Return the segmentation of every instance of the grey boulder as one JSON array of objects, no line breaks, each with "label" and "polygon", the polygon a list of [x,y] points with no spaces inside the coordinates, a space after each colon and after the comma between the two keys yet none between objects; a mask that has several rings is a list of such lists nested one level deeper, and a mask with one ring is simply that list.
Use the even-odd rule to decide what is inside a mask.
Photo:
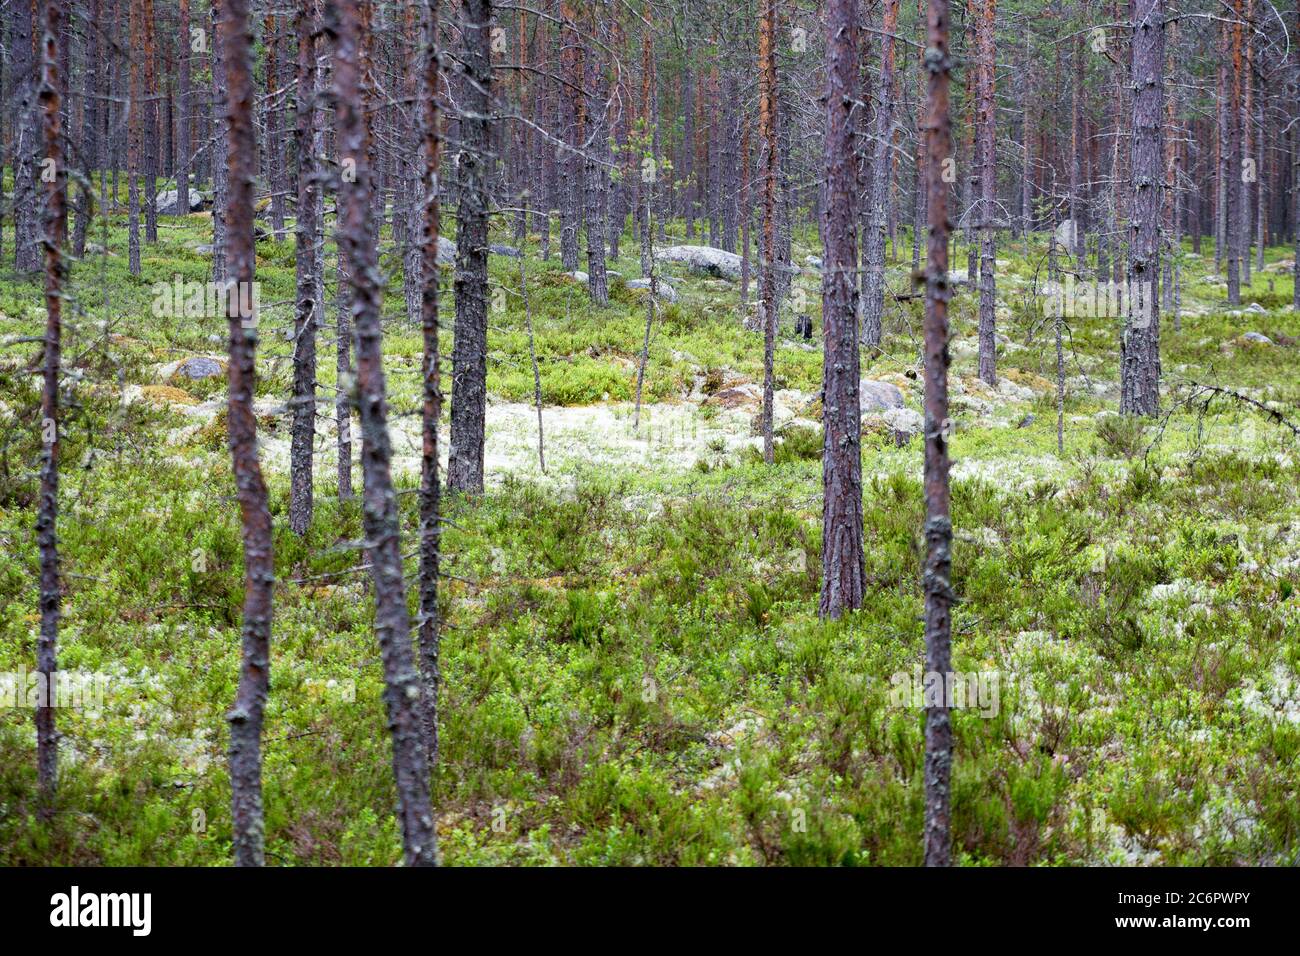
[{"label": "grey boulder", "polygon": [[866,379],[862,379],[859,384],[860,394],[860,409],[862,413],[873,412],[882,412],[892,409],[900,409],[904,407],[904,396],[898,387],[890,383]]}]

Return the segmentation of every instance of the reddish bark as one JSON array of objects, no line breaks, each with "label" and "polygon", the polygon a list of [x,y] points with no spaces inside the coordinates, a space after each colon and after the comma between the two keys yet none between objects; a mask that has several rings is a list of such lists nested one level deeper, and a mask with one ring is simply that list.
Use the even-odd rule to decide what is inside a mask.
[{"label": "reddish bark", "polygon": [[231,730],[229,763],[231,776],[233,840],[236,866],[259,866],[264,864],[264,827],[262,807],[261,731],[269,688],[270,646],[274,576],[270,512],[257,451],[257,422],[253,411],[258,316],[241,314],[240,303],[255,281],[255,254],[253,236],[253,185],[256,149],[253,119],[253,90],[248,0],[221,0],[217,16],[227,101],[225,148],[227,156],[226,228],[225,239],[229,280],[240,294],[226,295],[229,344],[227,420],[229,445],[240,508],[245,569],[241,667],[236,700],[227,717]]}]

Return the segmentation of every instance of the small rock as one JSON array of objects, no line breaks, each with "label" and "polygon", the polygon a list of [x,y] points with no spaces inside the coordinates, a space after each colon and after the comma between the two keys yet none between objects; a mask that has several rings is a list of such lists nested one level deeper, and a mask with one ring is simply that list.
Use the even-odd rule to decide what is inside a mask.
[{"label": "small rock", "polygon": [[[674,288],[662,279],[657,279],[657,297],[670,303],[678,301],[678,294]],[[650,282],[649,278],[639,278],[626,281],[626,287],[630,289],[650,289]]]},{"label": "small rock", "polygon": [[923,418],[919,412],[905,408],[892,408],[883,412],[881,416],[893,429],[897,440],[901,435],[908,438],[921,431],[923,424]]},{"label": "small rock", "polygon": [[491,244],[488,249],[492,254],[514,258],[518,258],[522,255],[519,250],[512,246],[504,244]]},{"label": "small rock", "polygon": [[687,245],[677,245],[655,250],[655,258],[663,261],[684,263],[692,272],[731,280],[738,280],[741,272],[741,260],[738,255],[707,246]]},{"label": "small rock", "polygon": [[729,409],[738,408],[748,405],[761,404],[763,395],[761,386],[754,383],[744,383],[732,387],[723,389],[714,393],[706,400],[706,404],[710,404]]},{"label": "small rock", "polygon": [[[176,212],[175,208],[180,194],[178,188],[158,193],[155,200],[155,208],[158,214],[165,215],[170,215]],[[197,190],[190,188],[189,193],[189,206],[185,213],[202,208],[203,200],[201,195]]]},{"label": "small rock", "polygon": [[1024,428],[1030,426],[1035,420],[1035,416],[1031,413],[1024,416],[1016,426],[1018,428]]},{"label": "small rock", "polygon": [[863,379],[859,381],[860,403],[860,413],[881,412],[891,409],[900,409],[904,407],[904,398],[900,389],[896,385],[869,379]]},{"label": "small rock", "polygon": [[225,369],[222,363],[216,359],[205,357],[192,357],[181,362],[169,376],[169,380],[184,379],[199,380],[221,376],[225,374]]}]

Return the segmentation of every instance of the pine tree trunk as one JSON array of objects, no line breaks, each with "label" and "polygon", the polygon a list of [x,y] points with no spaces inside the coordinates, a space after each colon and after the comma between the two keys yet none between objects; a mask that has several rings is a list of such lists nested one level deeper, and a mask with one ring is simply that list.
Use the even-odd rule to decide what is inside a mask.
[{"label": "pine tree trunk", "polygon": [[253,120],[252,42],[248,0],[220,0],[217,9],[224,87],[228,100],[224,145],[227,161],[226,243],[230,277],[239,292],[226,297],[229,338],[227,421],[233,470],[241,512],[244,565],[244,592],[241,669],[235,704],[227,715],[230,726],[229,760],[232,795],[232,835],[236,866],[264,865],[261,741],[264,712],[269,689],[270,647],[274,577],[271,525],[267,491],[258,459],[257,426],[254,410],[257,314],[245,314],[239,302],[250,301],[256,269],[253,236],[253,183],[256,149]]},{"label": "pine tree trunk", "polygon": [[1071,85],[1071,141],[1069,215],[1074,225],[1071,234],[1072,241],[1068,252],[1078,265],[1082,265],[1083,253],[1085,242],[1085,229],[1082,221],[1083,207],[1081,192],[1082,186],[1082,162],[1084,149],[1081,99],[1085,93],[1082,54],[1082,35],[1076,32],[1073,44],[1074,81]]},{"label": "pine tree trunk", "polygon": [[[562,88],[559,98],[563,120],[563,138],[565,145],[557,162],[562,171],[561,192],[561,258],[565,271],[577,271],[579,262],[579,233],[582,227],[581,216],[583,158],[580,152],[584,136],[585,98],[582,94],[583,82],[583,64],[582,47],[575,21],[575,14],[569,0],[561,2],[562,27],[560,33],[561,42]],[[452,465],[449,483],[455,473]],[[457,405],[453,394],[453,411]]]},{"label": "pine tree trunk", "polygon": [[837,620],[845,611],[861,608],[865,590],[865,563],[863,542],[859,381],[857,255],[855,231],[858,176],[854,145],[854,94],[858,59],[855,26],[856,0],[827,0],[827,69],[825,170],[827,193],[824,214],[823,310],[823,493],[822,582],[819,609],[820,616]]},{"label": "pine tree trunk", "polygon": [[192,146],[190,132],[191,100],[191,49],[190,0],[179,0],[179,29],[177,58],[178,81],[177,104],[178,121],[176,134],[177,172],[176,178],[177,192],[177,202],[172,211],[175,215],[189,214],[189,195]]},{"label": "pine tree trunk", "polygon": [[683,200],[686,236],[687,241],[694,241],[696,214],[695,154],[696,130],[695,124],[696,112],[696,81],[687,50],[688,60],[684,63],[681,84],[682,121],[683,125],[681,159],[679,174],[683,183]]},{"label": "pine tree trunk", "polygon": [[36,61],[36,31],[44,27],[33,21],[34,4],[17,0],[14,4],[13,28],[10,44],[13,61],[11,72],[17,109],[15,140],[13,144],[14,188],[15,266],[19,273],[34,273],[42,268],[40,196],[40,170],[37,162],[39,136],[38,119],[39,65]]},{"label": "pine tree trunk", "polygon": [[281,45],[277,17],[269,12],[265,18],[264,46],[265,50],[265,77],[267,96],[265,119],[267,145],[266,152],[270,190],[270,216],[273,236],[276,241],[282,241],[285,236],[285,196],[288,186],[285,174],[285,159],[281,129],[281,105],[276,102],[280,84],[279,55]]},{"label": "pine tree trunk", "polygon": [[751,163],[751,126],[748,114],[742,119],[740,192],[741,240],[740,302],[742,317],[746,315],[748,303],[751,278],[751,232],[752,213],[750,193]]},{"label": "pine tree trunk", "polygon": [[[392,741],[399,816],[406,865],[436,865],[437,855],[423,728],[422,688],[414,664],[401,551],[396,495],[391,481],[391,455],[384,371],[382,367],[381,294],[376,247],[372,241],[373,189],[370,136],[367,114],[365,35],[368,31],[367,0],[340,0],[334,5],[337,19],[334,88],[337,106],[340,156],[355,160],[356,179],[340,196],[338,241],[347,265],[356,339],[358,405],[360,410],[364,496],[363,518],[376,602],[375,620],[385,679],[385,698]],[[486,37],[489,17],[472,17],[473,30]]]},{"label": "pine tree trunk", "polygon": [[777,319],[776,233],[778,158],[777,115],[776,36],[776,0],[762,0],[759,28],[759,67],[760,131],[764,146],[764,195],[762,260],[760,266],[760,310],[764,333],[764,380],[761,424],[764,460],[770,465],[774,460],[773,415],[774,397],[774,360]]},{"label": "pine tree trunk", "polygon": [[926,6],[928,0],[917,0],[921,39],[918,56],[918,86],[916,104],[917,129],[915,155],[913,210],[912,255],[911,270],[914,275],[919,271],[921,258],[920,252],[926,221],[926,211],[925,207],[927,184],[925,164],[926,158],[923,99],[927,88],[927,77],[924,58],[925,40],[928,32]]},{"label": "pine tree trunk", "polygon": [[[948,439],[948,304],[951,294],[948,278],[948,187],[943,178],[942,164],[952,152],[949,95],[951,65],[948,52],[948,0],[928,0],[928,36],[923,62],[928,79],[925,109],[926,201],[929,232],[925,278],[926,289],[924,331],[924,425],[925,447],[924,475],[926,555],[924,569],[926,671],[946,681],[951,671],[951,536]],[[925,795],[924,844],[923,860],[926,866],[951,866],[951,782],[953,735],[947,699],[926,708],[924,773]]]},{"label": "pine tree trunk", "polygon": [[[995,282],[996,234],[992,224],[995,212],[996,192],[996,168],[995,37],[996,0],[983,0],[982,12],[976,22],[976,44],[979,64],[976,147],[980,186],[978,222],[981,242],[978,335],[979,378],[991,387],[997,385],[996,362],[996,286]],[[1074,99],[1076,153],[1072,169],[1071,201],[1073,218],[1080,216],[1077,202],[1079,189],[1078,99],[1081,94],[1076,88]],[[1081,259],[1082,229],[1074,251],[1077,260]],[[1080,48],[1076,40],[1076,60],[1081,64]]]},{"label": "pine tree trunk", "polygon": [[[61,595],[57,534],[59,430],[59,380],[61,372],[61,329],[64,264],[62,250],[66,232],[66,170],[62,139],[61,90],[66,76],[60,77],[58,45],[63,28],[63,3],[50,1],[43,4],[42,74],[38,102],[43,120],[43,151],[46,164],[52,164],[55,175],[45,183],[43,243],[45,305],[47,314],[43,347],[42,422],[42,449],[40,462],[40,494],[36,525],[40,570],[40,622],[37,646],[38,668],[52,697],[57,684],[57,648]],[[38,778],[43,817],[50,818],[57,781],[59,736],[55,722],[56,700],[48,699],[35,712]]]},{"label": "pine tree trunk", "polygon": [[[80,152],[83,181],[79,184],[73,232],[72,252],[74,257],[79,259],[84,256],[88,231],[94,208],[93,181],[95,169],[99,166],[99,93],[101,77],[100,29],[87,30],[83,68],[83,107]],[[100,21],[101,5],[99,0],[90,0],[89,22],[98,25]]]},{"label": "pine tree trunk", "polygon": [[1237,180],[1240,192],[1239,203],[1239,228],[1238,243],[1242,284],[1249,286],[1251,282],[1252,201],[1257,195],[1258,170],[1250,168],[1255,164],[1255,137],[1253,104],[1255,94],[1254,71],[1254,0],[1246,0],[1245,22],[1243,26],[1244,56],[1244,69],[1240,77],[1243,93],[1240,109],[1240,123],[1242,134],[1241,170]]},{"label": "pine tree trunk", "polygon": [[[652,214],[652,205],[647,196],[654,191],[655,179],[654,164],[657,160],[658,154],[652,151],[648,180],[644,161],[637,177],[637,221],[642,277],[651,277],[653,272],[652,243],[649,231]],[[647,11],[642,26],[642,57],[641,76],[642,84],[639,113],[639,136],[648,137],[653,120],[653,87],[655,81],[653,51],[653,28],[652,11]]]},{"label": "pine tree trunk", "polygon": [[1242,153],[1241,106],[1242,94],[1242,46],[1243,32],[1240,18],[1242,14],[1242,0],[1233,0],[1233,10],[1237,18],[1231,26],[1231,39],[1232,75],[1229,81],[1230,92],[1224,121],[1228,131],[1227,147],[1224,167],[1225,177],[1224,195],[1225,219],[1223,244],[1227,263],[1228,301],[1229,305],[1239,305],[1241,301],[1240,290],[1241,281],[1240,258],[1242,175],[1241,161]]},{"label": "pine tree trunk", "polygon": [[[129,72],[128,141],[127,175],[128,179],[128,265],[130,273],[138,278],[141,274],[140,225],[140,200],[142,97],[140,62],[136,56],[130,56]],[[128,0],[130,21],[130,47],[133,52],[143,48],[143,0]]]},{"label": "pine tree trunk", "polygon": [[1133,113],[1132,179],[1134,192],[1128,277],[1132,291],[1121,348],[1121,413],[1152,416],[1158,414],[1160,367],[1159,344],[1159,248],[1164,176],[1162,166],[1165,26],[1164,21],[1164,0],[1135,0],[1132,43]]},{"label": "pine tree trunk", "polygon": [[317,295],[322,257],[321,225],[316,218],[320,186],[314,147],[316,131],[316,69],[315,34],[317,13],[315,0],[298,0],[295,23],[297,50],[295,150],[297,155],[297,209],[295,223],[296,296],[293,362],[292,430],[291,434],[289,526],[297,535],[305,534],[311,524],[313,512],[313,466],[316,408],[317,336],[324,305]]},{"label": "pine tree trunk", "polygon": [[438,701],[440,678],[440,628],[438,579],[440,562],[440,531],[439,430],[442,403],[439,334],[439,297],[440,271],[437,259],[440,208],[438,187],[441,153],[440,120],[437,99],[439,68],[437,49],[439,0],[427,0],[421,14],[420,86],[417,98],[421,139],[421,269],[420,278],[423,355],[422,378],[422,443],[420,495],[419,622],[418,628],[419,659],[424,699],[423,731],[429,768],[437,767],[439,747],[438,728]]},{"label": "pine tree trunk", "polygon": [[886,207],[890,185],[892,165],[890,146],[894,122],[893,110],[895,97],[896,65],[894,37],[898,22],[899,0],[885,0],[881,31],[881,62],[878,86],[879,105],[875,114],[870,146],[871,152],[867,214],[863,243],[863,343],[869,347],[878,348],[882,343],[885,281],[884,252],[886,221]]},{"label": "pine tree trunk", "polygon": [[[588,285],[591,302],[599,307],[609,302],[605,241],[607,185],[604,163],[608,146],[607,118],[605,114],[606,87],[604,68],[598,54],[598,46],[594,44],[584,54],[585,115],[591,132],[583,140],[584,152],[585,223],[587,238]],[[596,36],[596,23],[594,15],[588,25],[591,35]]]},{"label": "pine tree trunk", "polygon": [[[220,7],[223,0],[214,0],[211,8],[212,38],[212,64],[211,135],[209,143],[209,151],[214,190],[214,200],[212,212],[213,230],[213,283],[224,284],[227,274],[227,227],[226,212],[229,199],[229,186],[227,165],[221,154],[225,139],[227,85],[225,75],[225,62],[221,51],[222,33],[219,27]],[[138,236],[136,246],[138,258]]]},{"label": "pine tree trunk", "polygon": [[144,93],[145,98],[141,105],[143,110],[143,150],[145,241],[152,244],[158,242],[157,223],[157,182],[159,167],[159,131],[158,88],[156,69],[154,9],[153,0],[141,0],[142,10]]},{"label": "pine tree trunk", "polygon": [[458,212],[451,428],[447,488],[467,494],[481,494],[484,488],[484,455],[486,400],[488,221],[487,171],[489,166],[489,122],[491,73],[489,27],[491,16],[491,0],[465,0],[461,10],[466,75],[469,81],[464,92],[465,112],[460,122],[462,148],[459,165],[461,192]]}]

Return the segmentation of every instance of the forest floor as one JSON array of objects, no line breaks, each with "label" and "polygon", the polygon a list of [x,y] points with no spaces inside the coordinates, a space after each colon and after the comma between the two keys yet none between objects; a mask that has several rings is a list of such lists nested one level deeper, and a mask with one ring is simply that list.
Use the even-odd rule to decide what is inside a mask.
[{"label": "forest floor", "polygon": [[[898,442],[919,423],[919,302],[890,303],[883,354],[864,357],[863,377],[897,386],[905,408],[867,416],[863,449],[867,607],[835,624],[818,620],[821,448],[817,425],[821,354],[783,324],[776,355],[780,443],[775,467],[762,464],[753,427],[762,375],[762,337],[743,328],[736,284],[667,268],[681,298],[659,310],[650,347],[640,428],[632,416],[647,293],[616,284],[604,310],[530,242],[525,253],[543,396],[547,474],[540,471],[518,259],[492,256],[492,281],[505,292],[489,320],[488,492],[478,501],[447,499],[441,758],[434,787],[442,851],[448,864],[915,864],[920,861],[922,712],[893,691],[922,665],[920,438]],[[1207,257],[1184,252],[1181,328],[1162,317],[1163,418],[1141,423],[1118,417],[1118,318],[1069,318],[1062,454],[1057,451],[1056,346],[1038,294],[1046,252],[1042,236],[999,249],[999,388],[977,382],[974,293],[958,291],[953,322],[954,669],[992,678],[993,697],[955,712],[954,845],[961,863],[1291,864],[1300,850],[1300,466],[1295,436],[1250,405],[1222,395],[1189,403],[1193,381],[1222,387],[1296,415],[1300,386],[1289,250],[1274,249],[1233,311]],[[224,377],[177,378],[177,362],[224,352],[225,319],[155,315],[153,283],[208,280],[209,217],[163,218],[140,280],[128,275],[123,215],[92,231],[101,249],[73,269],[65,356],[74,400],[65,417],[59,531],[65,582],[60,667],[109,675],[102,707],[59,711],[63,759],[59,811],[50,824],[35,821],[35,735],[27,709],[0,709],[0,863],[223,864],[231,857],[225,714],[235,694],[242,590],[239,519],[224,432]],[[287,530],[288,399],[294,268],[292,240],[258,243],[261,292],[258,411],[275,528],[276,602],[264,772],[268,861],[280,864],[394,864],[402,857],[357,501],[339,502],[335,489],[333,307],[321,337],[316,522],[303,540]],[[33,523],[39,443],[39,369],[31,365],[44,317],[38,280],[0,282],[0,673],[33,668],[38,616]],[[388,288],[385,347],[406,551],[415,551],[420,335],[402,316],[400,260]],[[444,389],[450,394],[452,292],[444,281]],[[797,279],[816,319],[820,279],[808,266]],[[613,269],[638,277],[638,250],[628,238]],[[889,281],[904,292],[911,252],[904,242]],[[806,233],[795,239],[795,262],[816,251]]]}]

